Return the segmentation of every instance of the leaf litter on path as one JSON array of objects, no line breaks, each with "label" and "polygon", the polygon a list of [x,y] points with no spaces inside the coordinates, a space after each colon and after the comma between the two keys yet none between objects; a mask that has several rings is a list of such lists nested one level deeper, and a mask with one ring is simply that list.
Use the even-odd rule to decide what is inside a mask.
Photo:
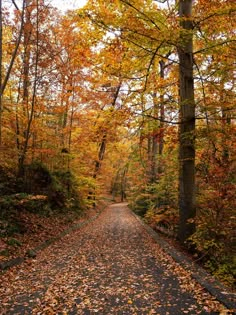
[{"label": "leaf litter on path", "polygon": [[93,222],[77,231],[73,232],[43,251],[33,260],[28,260],[19,267],[15,267],[3,274],[0,288],[1,304],[1,314],[72,314],[164,314],[168,315],[195,314],[224,314],[224,307],[199,285],[191,276],[189,272],[185,270],[160,248],[158,244],[154,241],[130,212],[125,204],[116,204],[109,207]]}]

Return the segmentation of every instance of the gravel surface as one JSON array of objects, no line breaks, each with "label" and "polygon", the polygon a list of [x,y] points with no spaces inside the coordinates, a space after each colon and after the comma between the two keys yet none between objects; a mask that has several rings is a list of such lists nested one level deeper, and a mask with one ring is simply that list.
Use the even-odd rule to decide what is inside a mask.
[{"label": "gravel surface", "polygon": [[35,259],[29,259],[19,266],[13,268],[1,274],[0,293],[0,314],[107,314],[159,314],[163,315],[202,314],[226,314],[223,306],[192,278],[190,274],[186,271],[161,249],[159,245],[154,241],[124,203],[108,206],[95,221],[68,235],[53,245],[39,253]]}]

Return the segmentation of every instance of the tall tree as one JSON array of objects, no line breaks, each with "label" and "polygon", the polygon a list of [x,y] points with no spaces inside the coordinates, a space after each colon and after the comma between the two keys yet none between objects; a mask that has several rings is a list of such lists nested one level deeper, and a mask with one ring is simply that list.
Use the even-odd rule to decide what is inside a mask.
[{"label": "tall tree", "polygon": [[3,35],[2,28],[3,24],[2,17],[2,0],[0,0],[0,147],[2,143],[2,43]]},{"label": "tall tree", "polygon": [[[8,67],[7,67],[5,76],[4,77],[3,70],[3,22],[3,4],[2,0],[0,2],[0,146],[2,142],[2,123],[3,101],[3,95],[12,71],[12,68],[15,62],[17,55],[22,36],[24,23],[24,15],[25,1],[27,0],[23,0],[22,7],[21,19],[21,23],[18,35],[15,46],[11,54],[11,55]],[[13,0],[13,4],[15,5],[17,11],[19,11],[19,9]]]},{"label": "tall tree", "polygon": [[[23,175],[24,168],[24,164],[31,134],[31,129],[34,116],[35,112],[35,108],[37,91],[38,70],[39,52],[39,9],[38,0],[35,3],[30,0],[27,0],[26,21],[24,31],[24,49],[23,72],[23,106],[26,105],[27,119],[27,124],[26,128],[24,132],[24,142],[22,146],[22,149],[19,155],[19,176]],[[29,78],[30,66],[30,43],[32,32],[33,26],[31,20],[32,11],[36,8],[36,33],[35,46],[36,44],[35,53],[34,78],[32,90],[32,97],[30,105],[29,103],[29,90],[30,82]]]},{"label": "tall tree", "polygon": [[185,242],[195,231],[195,226],[194,219],[196,214],[195,193],[195,112],[194,89],[193,66],[193,25],[191,17],[192,13],[193,0],[180,0],[179,3],[180,28],[180,43],[178,48],[179,62],[179,85],[180,117],[179,140],[179,205],[180,217],[178,237],[181,242]]}]

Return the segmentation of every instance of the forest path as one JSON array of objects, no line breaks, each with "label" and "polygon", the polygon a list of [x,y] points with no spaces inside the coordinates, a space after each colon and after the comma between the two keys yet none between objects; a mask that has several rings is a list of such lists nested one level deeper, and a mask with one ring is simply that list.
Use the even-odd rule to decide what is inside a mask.
[{"label": "forest path", "polygon": [[0,285],[0,314],[110,314],[168,314],[173,315],[192,314],[219,314],[221,305],[195,281],[191,278],[190,274],[186,271],[161,249],[131,212],[126,204],[113,204],[106,208],[96,220],[76,231],[66,236],[58,242],[39,253],[36,259],[25,261],[22,266],[14,267],[3,275]]}]

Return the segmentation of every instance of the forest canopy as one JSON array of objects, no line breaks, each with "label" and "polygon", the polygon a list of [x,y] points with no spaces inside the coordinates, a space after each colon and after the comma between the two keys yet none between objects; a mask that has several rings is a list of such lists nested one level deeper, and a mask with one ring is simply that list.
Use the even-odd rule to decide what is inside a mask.
[{"label": "forest canopy", "polygon": [[93,207],[103,194],[111,194],[115,200],[127,200],[132,208],[152,225],[166,227],[183,243],[191,243],[213,272],[231,279],[233,260],[232,256],[235,200],[235,71],[235,2],[228,0],[181,0],[177,1],[127,0],[89,0],[84,7],[63,13],[46,0],[25,0],[11,1],[1,0],[0,28],[0,192],[1,216],[9,215],[9,198],[15,202],[15,195],[46,196],[52,209],[77,207],[84,208]]}]

